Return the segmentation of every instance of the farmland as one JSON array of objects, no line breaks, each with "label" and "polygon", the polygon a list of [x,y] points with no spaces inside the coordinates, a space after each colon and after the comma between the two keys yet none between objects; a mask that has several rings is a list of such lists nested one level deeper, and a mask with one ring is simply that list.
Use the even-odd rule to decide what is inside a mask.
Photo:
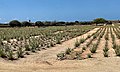
[{"label": "farmland", "polygon": [[38,28],[4,28],[6,29],[2,28],[0,29],[1,33],[0,32],[1,47],[0,52],[1,50],[0,55],[1,57],[7,59],[12,60],[16,59],[15,60],[19,58],[23,58],[25,54],[26,55],[29,55],[31,51],[32,52],[36,53],[34,52],[39,51],[40,51],[40,50],[48,48],[53,47],[57,44],[60,44],[65,41],[70,39],[81,35],[89,31],[95,27],[93,26],[94,27],[88,26],[80,26],[82,27],[78,26],[69,26],[67,27],[54,27]]},{"label": "farmland", "polygon": [[65,71],[74,72],[72,71],[79,72],[89,72],[87,71],[93,72],[93,71],[97,72],[98,70],[101,72],[101,71],[108,72],[110,71],[119,72],[120,63],[119,65],[120,60],[119,55],[120,57],[120,36],[119,31],[120,33],[120,29],[119,25],[108,25],[104,26],[66,26],[46,27],[42,28],[41,26],[40,28],[34,27],[12,28],[0,28],[0,37],[1,43],[0,56],[0,71],[4,71],[9,72],[10,69],[13,72],[17,71],[20,72],[27,72],[25,71],[31,72],[35,71],[38,72],[43,71],[41,72],[46,72],[48,71],[53,72],[57,71],[58,72],[67,72]]},{"label": "farmland", "polygon": [[91,35],[89,35],[85,38],[76,39],[76,42],[74,44],[74,48],[69,48],[65,50],[67,51],[63,52],[62,52],[57,55],[58,57],[58,59],[62,60],[66,59],[70,60],[68,59],[72,60],[76,59],[79,60],[91,58],[107,57],[111,57],[120,56],[120,44],[119,46],[120,33],[119,35],[120,30],[119,26],[103,26],[105,27],[100,27],[96,32]]},{"label": "farmland", "polygon": [[116,0],[108,0],[110,1],[104,0],[0,0],[0,72],[120,72],[120,9],[119,11],[120,4],[120,0],[114,1]]}]

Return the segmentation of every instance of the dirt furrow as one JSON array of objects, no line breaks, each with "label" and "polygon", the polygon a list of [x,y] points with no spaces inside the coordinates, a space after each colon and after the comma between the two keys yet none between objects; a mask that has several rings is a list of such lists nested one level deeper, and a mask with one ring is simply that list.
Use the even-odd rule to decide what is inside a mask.
[{"label": "dirt furrow", "polygon": [[[90,54],[91,54],[90,49],[93,44],[97,43],[97,39],[98,37],[95,39],[94,39],[90,45],[91,46],[88,46],[84,52],[83,52],[81,56],[84,58],[87,58],[87,55]],[[99,35],[100,35],[100,34],[99,33]],[[93,38],[93,37],[92,36],[92,38]],[[90,40],[89,39],[89,41],[90,41]]]},{"label": "dirt furrow", "polygon": [[[119,45],[120,43],[120,41],[117,37],[114,31],[113,30],[112,28],[112,32],[115,37],[115,43]],[[115,31],[117,30],[115,29],[114,27]]]},{"label": "dirt furrow", "polygon": [[99,45],[98,43],[98,47],[95,54],[92,55],[92,57],[97,58],[105,57],[103,55],[103,50],[105,46],[105,42],[106,42],[104,37],[105,37],[107,30],[107,28],[105,32],[105,33],[101,39]]},{"label": "dirt furrow", "polygon": [[[87,50],[87,43],[89,43],[93,38],[93,36],[92,36],[91,36],[93,34],[90,34],[90,36],[92,37],[88,38],[89,39],[85,40],[85,42],[80,45],[81,46],[73,50],[76,51],[82,51],[82,49],[84,46]],[[97,33],[101,31],[99,29],[99,31]],[[95,33],[95,32],[94,31],[94,33]]]},{"label": "dirt furrow", "polygon": [[[108,45],[109,51],[108,52],[110,57],[114,57],[115,56],[115,52],[113,48],[111,47],[113,46],[112,43],[112,38],[110,32],[110,27],[109,29],[109,35],[108,33],[109,37]],[[112,31],[112,33],[113,33],[113,32]]]}]

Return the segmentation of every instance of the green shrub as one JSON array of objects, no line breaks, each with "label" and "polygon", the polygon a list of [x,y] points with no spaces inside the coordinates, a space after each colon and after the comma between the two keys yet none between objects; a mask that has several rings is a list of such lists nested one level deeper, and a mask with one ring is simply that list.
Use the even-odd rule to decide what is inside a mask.
[{"label": "green shrub", "polygon": [[81,57],[81,53],[76,53],[76,59],[78,60],[82,60],[84,58]]},{"label": "green shrub", "polygon": [[25,51],[30,51],[31,50],[29,45],[27,44],[25,44]]},{"label": "green shrub", "polygon": [[85,42],[85,39],[83,38],[80,39],[80,44]]},{"label": "green shrub", "polygon": [[94,36],[93,34],[93,39],[97,38],[97,37],[96,33]]},{"label": "green shrub", "polygon": [[65,53],[64,53],[60,52],[62,53],[57,54],[57,59],[60,60],[64,60],[65,58]]},{"label": "green shrub", "polygon": [[95,53],[97,49],[97,44],[93,44],[91,48],[90,49],[91,53]]},{"label": "green shrub", "polygon": [[61,42],[60,38],[57,38],[56,40],[56,44],[61,44]]},{"label": "green shrub", "polygon": [[86,47],[82,47],[82,50],[86,50]]},{"label": "green shrub", "polygon": [[72,52],[72,49],[68,48],[67,50],[66,48],[65,54],[69,54],[68,55]]},{"label": "green shrub", "polygon": [[104,57],[108,57],[108,52],[105,51],[103,54],[104,54]]},{"label": "green shrub", "polygon": [[86,45],[87,47],[91,44],[94,39],[91,39],[90,42],[89,41]]},{"label": "green shrub", "polygon": [[21,48],[19,48],[17,52],[18,59],[19,58],[23,58],[24,56],[24,50]]},{"label": "green shrub", "polygon": [[34,53],[39,46],[39,44],[38,40],[33,38],[34,39],[31,39],[29,43],[30,43],[32,53],[33,51]]},{"label": "green shrub", "polygon": [[108,35],[106,35],[105,38],[105,40],[109,40]]},{"label": "green shrub", "polygon": [[91,37],[89,34],[87,37],[87,39]]},{"label": "green shrub", "polygon": [[26,55],[30,55],[30,53],[29,52],[25,52]]},{"label": "green shrub", "polygon": [[52,42],[50,42],[50,46],[53,47],[56,45]]},{"label": "green shrub", "polygon": [[76,39],[75,45],[74,43],[75,48],[80,46],[80,42]]},{"label": "green shrub", "polygon": [[105,52],[108,52],[109,48],[108,50],[108,47],[106,47],[102,50]]},{"label": "green shrub", "polygon": [[15,60],[13,51],[11,50],[10,49],[7,53],[7,58],[10,60]]},{"label": "green shrub", "polygon": [[102,38],[102,35],[100,35],[100,38]]},{"label": "green shrub", "polygon": [[0,47],[0,57],[5,58],[7,57],[5,52],[2,47],[1,49]]},{"label": "green shrub", "polygon": [[116,49],[117,45],[115,42],[113,45],[113,49]]},{"label": "green shrub", "polygon": [[116,55],[116,56],[120,56],[120,45],[116,45],[115,51]]},{"label": "green shrub", "polygon": [[87,58],[92,58],[91,54],[87,54]]}]

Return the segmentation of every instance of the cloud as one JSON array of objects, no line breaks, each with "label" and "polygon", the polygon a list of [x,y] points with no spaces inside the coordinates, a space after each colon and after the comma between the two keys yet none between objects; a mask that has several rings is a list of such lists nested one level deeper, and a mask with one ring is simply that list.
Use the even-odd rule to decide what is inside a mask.
[{"label": "cloud", "polygon": [[29,17],[25,18],[28,19],[29,19]]},{"label": "cloud", "polygon": [[3,19],[1,18],[0,18],[1,21]]},{"label": "cloud", "polygon": [[35,19],[35,17],[32,18]]},{"label": "cloud", "polygon": [[9,22],[4,22],[5,24]]}]

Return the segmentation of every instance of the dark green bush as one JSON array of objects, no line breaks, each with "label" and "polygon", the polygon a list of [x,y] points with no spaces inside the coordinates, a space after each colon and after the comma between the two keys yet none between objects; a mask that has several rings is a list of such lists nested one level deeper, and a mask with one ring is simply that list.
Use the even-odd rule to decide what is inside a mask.
[{"label": "dark green bush", "polygon": [[17,20],[12,20],[14,21],[10,21],[9,24],[11,27],[21,27],[23,25]]}]

